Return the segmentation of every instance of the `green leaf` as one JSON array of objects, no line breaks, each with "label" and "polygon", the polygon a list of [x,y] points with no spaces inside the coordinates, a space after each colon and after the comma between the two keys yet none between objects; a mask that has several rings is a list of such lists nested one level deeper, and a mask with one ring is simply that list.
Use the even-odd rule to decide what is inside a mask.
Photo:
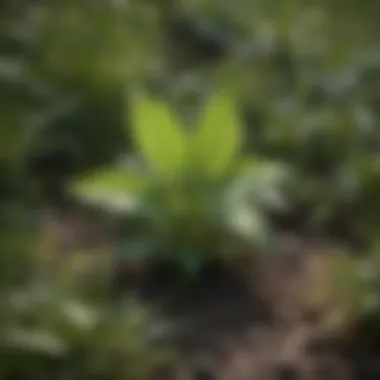
[{"label": "green leaf", "polygon": [[235,105],[233,99],[225,93],[221,93],[211,98],[205,108],[203,119],[194,135],[193,146],[197,166],[196,169],[201,171],[210,178],[219,178],[226,174],[227,170],[231,167],[238,155],[241,147],[242,139],[242,132]]},{"label": "green leaf", "polygon": [[80,330],[91,331],[96,327],[100,317],[98,310],[93,309],[95,308],[90,307],[82,302],[78,302],[77,300],[65,300],[59,304],[60,313],[63,315],[65,323],[76,328]]},{"label": "green leaf", "polygon": [[184,131],[182,130],[180,121],[176,119],[174,113],[169,108],[159,101],[154,101],[146,97],[140,96],[135,102],[134,107],[133,134],[135,143],[139,149],[148,166],[160,176],[167,179],[171,179],[176,177],[182,173],[185,165],[186,155],[186,137]]},{"label": "green leaf", "polygon": [[238,236],[258,247],[265,249],[269,249],[271,246],[271,232],[264,214],[246,204],[242,203],[236,205],[233,209],[228,212],[226,216],[227,227]]},{"label": "green leaf", "polygon": [[66,353],[67,349],[65,342],[61,339],[48,331],[41,329],[35,329],[17,328],[18,327],[8,329],[5,336],[1,342],[8,348],[15,349],[19,349],[27,352],[44,354],[52,356],[62,356]]},{"label": "green leaf", "polygon": [[236,185],[240,186],[242,195],[245,193],[254,203],[274,209],[282,209],[286,207],[287,203],[284,194],[284,188],[292,175],[286,166],[280,163],[260,160],[253,158],[247,158],[242,161],[237,174]]},{"label": "green leaf", "polygon": [[130,211],[136,208],[141,200],[144,194],[150,187],[150,182],[142,176],[135,173],[127,172],[121,167],[113,166],[93,173],[84,177],[76,179],[70,186],[70,192],[83,201],[108,209],[119,211]]}]

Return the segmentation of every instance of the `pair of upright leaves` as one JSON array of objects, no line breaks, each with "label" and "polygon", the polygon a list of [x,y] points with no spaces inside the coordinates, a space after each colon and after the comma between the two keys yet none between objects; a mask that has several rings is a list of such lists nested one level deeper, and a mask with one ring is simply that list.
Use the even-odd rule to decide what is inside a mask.
[{"label": "pair of upright leaves", "polygon": [[210,179],[217,179],[223,176],[233,162],[240,150],[242,136],[234,102],[225,94],[219,94],[208,101],[197,129],[191,132],[185,130],[173,111],[163,104],[144,97],[137,99],[134,109],[133,132],[135,142],[146,163],[160,178],[170,180],[177,179],[187,175],[190,170],[194,170],[203,176]]},{"label": "pair of upright leaves", "polygon": [[[155,180],[171,183],[187,179],[188,175],[196,173],[196,177],[211,181],[216,181],[224,177],[239,158],[242,139],[242,132],[234,101],[225,93],[221,93],[210,98],[204,109],[198,128],[190,132],[184,128],[179,117],[164,103],[146,96],[140,96],[135,99],[133,110],[132,131],[133,140],[150,173]],[[74,182],[72,189],[75,194],[85,200],[117,210],[127,210],[131,208],[134,202],[133,196],[138,197],[154,183],[139,173],[126,172],[123,168],[116,165]]]}]

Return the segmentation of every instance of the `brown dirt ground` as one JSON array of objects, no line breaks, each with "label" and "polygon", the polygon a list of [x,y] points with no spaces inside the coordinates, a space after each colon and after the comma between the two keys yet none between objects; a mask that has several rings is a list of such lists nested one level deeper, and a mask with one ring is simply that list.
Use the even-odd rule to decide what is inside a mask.
[{"label": "brown dirt ground", "polygon": [[[238,275],[228,274],[220,268],[210,267],[196,284],[179,286],[174,273],[170,268],[160,269],[140,283],[138,289],[140,296],[146,301],[153,301],[174,325],[171,341],[184,360],[173,380],[352,380],[380,380],[380,355],[370,355],[363,346],[359,351],[323,335],[323,328],[330,315],[323,301],[323,290],[328,281],[330,254],[334,245],[319,238],[306,237],[283,233],[279,252],[273,256],[260,256],[259,260]],[[107,245],[107,237],[101,224],[97,224],[94,215],[87,215],[82,211],[67,210],[48,217],[49,228],[58,232],[62,253],[65,254],[82,249],[91,250]],[[350,344],[355,347],[361,344],[360,340]]]}]

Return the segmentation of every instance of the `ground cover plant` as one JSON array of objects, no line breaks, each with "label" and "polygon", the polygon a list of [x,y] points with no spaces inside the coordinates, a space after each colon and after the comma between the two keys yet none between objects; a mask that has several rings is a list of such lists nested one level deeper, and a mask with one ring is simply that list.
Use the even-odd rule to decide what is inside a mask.
[{"label": "ground cover plant", "polygon": [[25,207],[20,200],[11,208],[9,204],[2,214],[2,224],[0,244],[1,256],[1,278],[0,291],[1,307],[0,330],[0,345],[1,349],[0,372],[5,379],[46,379],[56,376],[60,377],[102,379],[152,379],[160,370],[171,371],[176,360],[173,352],[163,340],[166,327],[155,312],[130,297],[125,297],[121,300],[112,295],[111,286],[105,281],[100,282],[96,280],[96,273],[86,271],[70,266],[67,259],[63,260],[55,244],[46,245],[46,236],[42,245],[38,226],[35,221],[38,213]]},{"label": "ground cover plant", "polygon": [[125,247],[125,254],[149,254],[166,256],[177,263],[185,271],[198,271],[213,255],[233,259],[245,252],[238,252],[248,246],[259,250],[269,243],[270,226],[266,213],[271,209],[284,207],[283,188],[286,172],[282,165],[244,153],[243,132],[236,102],[228,93],[218,93],[211,96],[198,118],[198,125],[192,129],[186,128],[180,117],[162,101],[144,96],[137,97],[134,104],[132,133],[137,151],[135,168],[122,163],[75,182],[71,190],[78,196],[94,204],[125,214],[132,228],[139,222],[142,227]]}]

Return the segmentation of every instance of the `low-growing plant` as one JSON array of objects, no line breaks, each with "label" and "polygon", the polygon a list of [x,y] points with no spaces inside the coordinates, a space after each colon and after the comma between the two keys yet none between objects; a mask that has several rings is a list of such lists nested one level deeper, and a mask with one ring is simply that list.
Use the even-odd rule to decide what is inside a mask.
[{"label": "low-growing plant", "polygon": [[151,255],[172,260],[186,271],[197,271],[211,257],[236,257],[243,246],[262,250],[263,244],[270,241],[269,228],[266,211],[271,208],[284,206],[284,201],[281,186],[285,178],[285,170],[281,165],[245,155],[243,151],[244,136],[235,101],[226,91],[210,98],[199,119],[197,129],[186,128],[178,115],[161,101],[145,95],[136,96],[133,109],[132,135],[137,151],[134,167],[121,163],[76,180],[71,190],[83,200],[120,213],[126,217],[128,228],[124,229],[127,245],[121,249],[124,255]]},{"label": "low-growing plant", "polygon": [[[162,330],[160,321],[152,311],[137,302],[121,302],[108,292],[107,283],[96,284],[96,272],[89,278],[88,271],[68,269],[64,262],[56,262],[54,267],[40,255],[41,247],[35,229],[31,230],[29,218],[36,224],[37,213],[27,212],[21,203],[9,203],[1,206],[0,221],[2,228],[0,236],[1,269],[0,274],[0,374],[3,379],[24,379],[43,380],[53,378],[61,378],[103,380],[145,380],[155,378],[154,372],[171,366],[175,358],[167,345],[161,344],[161,333],[165,333],[166,329]],[[57,248],[50,244],[46,244],[51,248]]]},{"label": "low-growing plant", "polygon": [[14,206],[9,203],[7,208],[1,208],[1,220],[2,230],[0,236],[1,266],[0,277],[0,373],[3,379],[24,379],[43,380],[57,377],[61,378],[103,380],[145,380],[155,378],[155,370],[171,369],[175,359],[170,348],[160,340],[166,331],[153,311],[135,301],[119,301],[109,292],[105,281],[97,284],[96,273],[89,277],[88,271],[78,270],[69,271],[65,262],[56,262],[54,267],[39,254],[41,249],[36,231],[29,228],[29,217],[36,219],[36,213],[29,213],[18,204]]},{"label": "low-growing plant", "polygon": [[68,293],[54,283],[41,283],[32,284],[2,296],[2,313],[0,335],[0,344],[2,351],[0,362],[0,370],[3,378],[34,379],[47,379],[53,377],[79,379],[113,379],[144,380],[154,378],[154,371],[169,367],[173,363],[174,357],[169,349],[156,341],[157,329],[161,327],[157,322],[154,314],[137,302],[129,302],[125,304],[113,304],[109,301],[101,304],[87,301]]}]

